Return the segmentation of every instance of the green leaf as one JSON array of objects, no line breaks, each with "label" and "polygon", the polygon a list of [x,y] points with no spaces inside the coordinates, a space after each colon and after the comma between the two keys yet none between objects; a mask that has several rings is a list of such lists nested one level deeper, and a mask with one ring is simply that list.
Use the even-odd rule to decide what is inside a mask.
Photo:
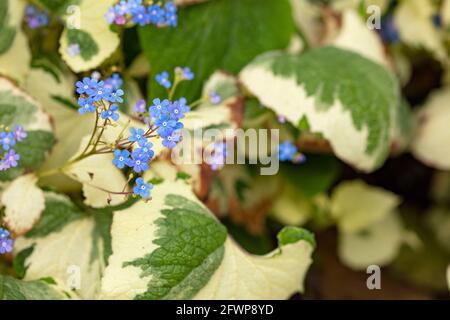
[{"label": "green leaf", "polygon": [[215,0],[204,3],[179,9],[179,27],[162,29],[151,26],[139,28],[139,33],[141,45],[153,72],[153,79],[149,84],[149,89],[152,97],[158,96],[165,91],[154,80],[155,75],[165,70],[170,71],[177,66],[189,66],[196,74],[195,81],[187,82],[181,85],[178,93],[192,100],[199,97],[203,83],[216,69],[223,69],[230,72],[236,73],[252,59],[259,54],[269,50],[286,48],[294,31],[294,27],[289,0],[241,0],[237,1],[221,0]]},{"label": "green leaf", "polygon": [[0,172],[0,181],[8,181],[16,178],[22,174],[27,169],[38,170],[45,159],[47,153],[52,147],[55,141],[53,134],[51,132],[43,131],[27,131],[27,137],[23,141],[15,146],[16,153],[20,154],[21,158],[17,167],[6,171]]},{"label": "green leaf", "polygon": [[80,54],[82,58],[87,61],[91,60],[93,56],[97,55],[99,51],[98,45],[91,36],[90,34],[82,30],[72,29],[68,29],[66,33],[68,43],[69,47],[72,44],[78,44],[80,47]]},{"label": "green leaf", "polygon": [[355,53],[332,47],[322,47],[300,55],[276,52],[263,55],[257,58],[241,72],[240,79],[250,92],[256,96],[262,103],[287,119],[294,125],[298,125],[305,116],[312,133],[320,133],[329,141],[335,153],[338,157],[359,169],[370,172],[381,166],[389,154],[391,132],[396,124],[395,115],[400,104],[399,84],[392,74],[383,67]]},{"label": "green leaf", "polygon": [[28,40],[25,34],[22,30],[23,17],[26,4],[26,1],[5,0],[0,1],[0,74],[7,76],[19,82],[23,81],[30,67],[31,54],[28,45]]},{"label": "green leaf", "polygon": [[280,171],[286,180],[294,186],[297,191],[307,197],[312,197],[320,193],[328,191],[328,190],[336,180],[339,174],[340,168],[338,161],[333,157],[321,155],[308,155],[305,163],[301,165],[291,164],[281,164]]},{"label": "green leaf", "polygon": [[0,55],[6,52],[11,46],[14,40],[16,33],[15,27],[9,26],[9,11],[8,13],[9,5],[9,0],[5,0],[0,3]]},{"label": "green leaf", "polygon": [[18,253],[14,259],[13,263],[13,267],[16,274],[19,279],[23,279],[25,275],[28,268],[28,267],[26,263],[27,258],[31,255],[34,249],[34,246],[30,246],[30,247],[25,249]]},{"label": "green leaf", "polygon": [[4,276],[0,275],[0,300],[61,300],[67,298],[67,296],[53,286],[44,281],[41,280],[25,282],[25,281],[18,280],[8,276]]},{"label": "green leaf", "polygon": [[10,169],[6,171],[0,172],[0,181],[11,180],[16,178],[26,170],[36,170],[41,166],[55,141],[49,116],[37,102],[8,80],[0,77],[0,123],[11,128],[21,124],[27,132],[27,137],[21,142],[17,143],[14,149],[21,156],[18,167]]},{"label": "green leaf", "polygon": [[225,229],[193,194],[191,187],[183,181],[176,181],[175,171],[172,178],[166,177],[171,175],[168,171],[173,171],[169,165],[164,174],[165,181],[154,188],[151,203],[139,202],[125,210],[115,212],[112,227],[112,254],[102,280],[102,291],[100,298],[107,299],[262,299],[270,297],[274,299],[285,299],[302,287],[303,278],[311,262],[310,257],[313,247],[309,242],[297,235],[296,239],[280,243],[280,248],[264,256],[253,256],[244,251],[228,237]]},{"label": "green leaf", "polygon": [[[34,280],[51,277],[59,284],[66,284],[69,278],[68,270],[72,270],[74,266],[79,268],[80,280],[80,286],[73,289],[81,298],[92,299],[96,297],[100,288],[100,280],[105,267],[108,263],[108,259],[112,252],[111,245],[111,230],[113,211],[127,208],[135,203],[137,199],[131,199],[120,206],[114,206],[99,210],[87,208],[79,209],[67,196],[46,191],[45,196],[46,207],[40,219],[33,229],[24,236],[16,239],[15,247],[16,257],[14,264],[17,274],[27,280]],[[59,258],[55,264],[55,256]]]},{"label": "green leaf", "polygon": [[299,228],[293,227],[284,227],[277,236],[280,247],[281,246],[295,243],[301,240],[304,240],[308,242],[314,247],[316,246],[316,242],[313,234],[307,230]]},{"label": "green leaf", "polygon": [[[219,266],[224,253],[223,245],[226,238],[226,229],[222,226],[201,207],[197,204],[183,197],[169,194],[166,198],[166,205],[173,208],[161,210],[164,217],[155,221],[159,228],[158,237],[153,242],[160,247],[147,256],[124,264],[124,268],[130,265],[142,268],[144,275],[152,274],[153,278],[149,282],[147,292],[136,296],[136,299],[168,299],[173,298],[184,299],[191,298],[202,287],[207,283],[215,270]],[[186,246],[192,248],[186,250]],[[176,272],[171,271],[176,268]]]},{"label": "green leaf", "polygon": [[51,233],[60,231],[68,224],[86,216],[82,211],[71,202],[69,198],[52,192],[47,192],[45,195],[45,209],[42,214],[40,219],[33,228],[26,235],[27,238],[38,238],[47,236]]},{"label": "green leaf", "polygon": [[[119,45],[120,41],[118,34],[112,31],[104,16],[110,6],[118,2],[114,0],[91,1],[87,0],[79,0],[78,9],[79,16],[65,16],[67,22],[72,22],[69,20],[75,20],[80,24],[78,29],[73,29],[65,28],[60,37],[60,43],[59,52],[62,58],[73,71],[78,73],[87,71],[96,68],[112,55]],[[80,45],[80,55],[74,56],[70,56],[68,52],[69,45],[76,43]]]},{"label": "green leaf", "polygon": [[177,172],[177,181],[178,179],[181,180],[187,181],[193,177],[189,174],[185,172],[184,172],[180,171],[182,172]]}]

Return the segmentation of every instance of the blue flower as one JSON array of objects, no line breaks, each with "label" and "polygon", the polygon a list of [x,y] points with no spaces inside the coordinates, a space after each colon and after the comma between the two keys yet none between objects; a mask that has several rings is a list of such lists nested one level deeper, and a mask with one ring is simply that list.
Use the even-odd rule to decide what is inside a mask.
[{"label": "blue flower", "polygon": [[38,22],[40,26],[47,26],[48,24],[49,19],[47,15],[43,12],[41,12],[37,17]]},{"label": "blue flower", "polygon": [[[110,99],[111,89],[104,87],[104,81],[99,81],[101,82],[95,82],[95,86],[91,88],[88,93],[90,97],[93,101],[108,100]],[[94,80],[90,82],[94,84]]]},{"label": "blue flower", "polygon": [[190,109],[186,104],[186,100],[181,99],[178,101],[176,101],[169,106],[168,109],[169,114],[172,119],[177,120],[184,118],[186,111],[187,113]]},{"label": "blue flower", "polygon": [[297,152],[297,150],[296,146],[288,141],[284,141],[279,147],[279,157],[280,161],[292,161],[294,157],[294,156]]},{"label": "blue flower", "polygon": [[165,5],[165,10],[170,13],[175,13],[177,12],[177,8],[175,4],[172,2],[167,2]]},{"label": "blue flower", "polygon": [[116,17],[116,11],[114,7],[109,7],[108,11],[107,12],[104,16],[108,24],[112,24],[115,21]]},{"label": "blue flower", "polygon": [[143,153],[139,148],[134,150],[132,154],[132,158],[129,162],[128,166],[133,167],[133,170],[137,173],[139,173],[143,171],[147,171],[149,168],[148,162],[150,159],[148,155],[144,153]]},{"label": "blue flower", "polygon": [[134,111],[138,113],[145,113],[146,109],[146,101],[143,99],[141,99],[137,101],[135,107],[134,106]]},{"label": "blue flower", "polygon": [[392,15],[388,15],[384,17],[383,17],[381,21],[381,29],[378,31],[380,35],[384,42],[391,44],[396,43],[400,41],[400,35]]},{"label": "blue flower", "polygon": [[142,153],[148,157],[150,159],[154,157],[154,151],[152,150],[153,144],[147,141],[143,141],[139,142],[139,148],[135,149],[137,153]]},{"label": "blue flower", "polygon": [[442,22],[442,18],[441,14],[437,13],[434,13],[432,17],[432,21],[433,25],[437,28],[441,28],[443,23]]},{"label": "blue flower", "polygon": [[10,233],[9,231],[3,228],[0,228],[0,239],[6,238],[9,237]]},{"label": "blue flower", "polygon": [[209,99],[210,103],[214,105],[219,105],[217,104],[221,103],[222,99],[220,95],[218,95],[216,91],[211,91],[209,95]]},{"label": "blue flower", "polygon": [[28,5],[26,8],[25,12],[27,16],[32,16],[36,14],[37,10],[35,6],[33,5]]},{"label": "blue flower", "polygon": [[124,100],[123,100],[122,96],[124,95],[124,91],[121,89],[116,90],[118,91],[113,91],[109,96],[109,97],[108,101],[113,102],[123,103]]},{"label": "blue flower", "polygon": [[149,113],[152,117],[156,119],[160,117],[162,115],[168,112],[168,107],[170,103],[169,100],[166,99],[161,102],[161,100],[159,99],[154,99],[153,102],[153,107],[152,105],[149,109]]},{"label": "blue flower", "polygon": [[170,81],[169,80],[169,73],[164,71],[156,76],[156,80],[159,84],[167,89],[170,89],[172,85]]},{"label": "blue flower", "polygon": [[169,149],[173,149],[181,139],[181,132],[178,130],[174,130],[171,135],[168,136],[163,139],[162,144],[163,146],[169,148]]},{"label": "blue flower", "polygon": [[150,197],[150,191],[153,187],[154,186],[150,183],[145,183],[143,178],[139,178],[137,179],[136,180],[136,185],[133,189],[133,193],[138,196],[140,196],[145,199]]},{"label": "blue flower", "polygon": [[210,156],[207,161],[213,171],[216,171],[220,169],[225,165],[227,154],[227,146],[225,142],[217,142],[213,145],[213,149]]},{"label": "blue flower", "polygon": [[130,10],[128,2],[124,0],[121,0],[119,3],[114,6],[114,10],[116,15],[120,15],[122,16],[130,13]]},{"label": "blue flower", "polygon": [[110,89],[113,91],[115,91],[120,90],[123,84],[123,80],[120,75],[119,73],[114,73],[113,75],[105,80],[105,87]]},{"label": "blue flower", "polygon": [[15,146],[16,142],[13,133],[9,132],[1,132],[0,135],[0,145],[2,145],[4,150],[8,150],[11,148],[9,147]]},{"label": "blue flower", "polygon": [[130,152],[127,150],[115,150],[114,153],[114,158],[112,162],[117,168],[122,169],[127,165],[129,164],[130,158]]},{"label": "blue flower", "polygon": [[12,133],[15,139],[15,140],[20,142],[27,137],[27,133],[24,131],[23,127],[18,125],[17,127],[16,125]]},{"label": "blue flower", "polygon": [[97,80],[89,78],[90,77],[84,77],[82,81],[78,81],[76,84],[77,89],[76,90],[77,93],[80,94],[89,94],[93,87],[95,87],[97,83]]},{"label": "blue flower", "polygon": [[75,57],[79,55],[81,51],[80,45],[77,43],[71,43],[67,48],[67,53],[71,58]]},{"label": "blue flower", "polygon": [[135,23],[141,25],[139,26],[143,26],[147,24],[149,20],[149,16],[148,15],[145,7],[141,5],[132,11],[132,21]]},{"label": "blue flower", "polygon": [[3,254],[12,252],[13,246],[13,240],[8,238],[2,238],[4,239],[0,239],[0,254]]},{"label": "blue flower", "polygon": [[5,171],[9,169],[10,169],[10,167],[5,161],[1,160],[0,161],[0,171]]},{"label": "blue flower", "polygon": [[139,144],[144,143],[147,141],[144,135],[145,135],[145,133],[143,129],[130,128],[130,132],[131,134],[128,138],[129,141],[134,142],[138,142]]},{"label": "blue flower", "polygon": [[160,118],[156,119],[155,123],[158,128],[157,131],[159,135],[163,138],[164,138],[172,134],[174,130],[180,129],[182,128],[182,124],[172,119],[167,115],[162,115]]},{"label": "blue flower", "polygon": [[86,114],[87,113],[93,113],[96,111],[96,107],[93,104],[92,100],[88,98],[88,99],[83,98],[79,98],[78,101],[78,103],[80,107],[78,110],[78,112],[82,115]]},{"label": "blue flower", "polygon": [[27,23],[29,28],[34,29],[44,26],[47,26],[49,20],[47,14],[43,11],[38,11],[36,7],[32,5],[28,5],[26,8],[25,14],[26,12],[25,20]]},{"label": "blue flower", "polygon": [[105,120],[110,118],[111,119],[114,121],[118,121],[119,117],[119,114],[115,112],[119,109],[118,106],[116,104],[112,104],[108,110],[105,110],[101,112],[101,118]]},{"label": "blue flower", "polygon": [[165,13],[163,9],[157,4],[155,4],[148,7],[148,14],[149,22],[153,24],[159,25],[163,24],[165,20],[164,19]]},{"label": "blue flower", "polygon": [[171,26],[176,27],[178,23],[177,8],[172,2],[168,2],[167,4],[166,2],[165,8],[166,12],[165,13],[165,22],[167,26]]},{"label": "blue flower", "polygon": [[139,7],[142,6],[142,0],[128,0],[128,10],[130,10],[126,13],[129,13],[133,14],[133,13],[136,9],[137,11]]},{"label": "blue flower", "polygon": [[193,80],[195,76],[194,74],[189,67],[183,67],[185,68],[181,69],[181,74],[183,78],[183,79],[188,80]]},{"label": "blue flower", "polygon": [[178,100],[178,101],[180,105],[180,107],[183,113],[186,113],[190,111],[190,107],[187,105],[187,101],[186,98],[183,97]]},{"label": "blue flower", "polygon": [[5,165],[9,166],[9,168],[17,167],[18,163],[18,162],[20,159],[20,155],[18,154],[16,154],[15,150],[10,150],[9,152],[5,153],[3,163],[4,161]]}]

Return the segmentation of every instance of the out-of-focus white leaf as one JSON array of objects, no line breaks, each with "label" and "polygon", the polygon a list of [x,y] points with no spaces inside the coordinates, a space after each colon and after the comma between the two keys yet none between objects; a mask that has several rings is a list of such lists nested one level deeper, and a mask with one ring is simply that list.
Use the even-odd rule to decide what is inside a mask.
[{"label": "out-of-focus white leaf", "polygon": [[36,186],[37,178],[34,174],[29,174],[20,177],[13,181],[5,190],[2,194],[1,202],[5,207],[5,212],[4,221],[10,230],[17,235],[22,235],[31,229],[36,221],[38,220],[45,206],[44,201],[44,195],[42,190]]}]

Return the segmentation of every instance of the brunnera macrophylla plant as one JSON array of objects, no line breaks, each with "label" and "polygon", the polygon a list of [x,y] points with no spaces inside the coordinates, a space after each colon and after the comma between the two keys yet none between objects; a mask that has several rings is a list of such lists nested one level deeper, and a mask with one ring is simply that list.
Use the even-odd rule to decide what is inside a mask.
[{"label": "brunnera macrophylla plant", "polygon": [[[27,226],[22,225],[26,218],[22,211],[20,229],[12,223],[14,234],[26,234],[17,238],[14,247],[16,255],[16,271],[25,281],[1,276],[4,284],[15,286],[15,290],[6,290],[2,297],[10,298],[18,294],[28,298],[35,296],[39,287],[45,298],[58,299],[62,297],[121,299],[203,298],[256,297],[248,288],[257,284],[260,298],[285,298],[300,288],[305,273],[311,262],[310,257],[315,244],[312,234],[302,229],[292,228],[283,230],[279,235],[279,248],[269,255],[260,257],[250,255],[237,246],[227,234],[225,227],[219,223],[195,196],[191,188],[178,174],[172,165],[163,161],[155,161],[150,140],[170,149],[179,141],[177,132],[183,127],[182,122],[192,109],[206,101],[213,105],[222,99],[214,91],[188,107],[185,99],[172,100],[178,85],[184,81],[192,81],[195,74],[188,68],[177,68],[173,77],[165,73],[156,76],[157,80],[167,91],[167,99],[155,99],[148,107],[144,101],[138,101],[134,109],[136,117],[145,129],[130,126],[131,120],[119,123],[125,115],[117,110],[126,97],[121,87],[123,80],[116,74],[104,80],[96,73],[77,82],[75,88],[78,96],[77,117],[94,115],[95,121],[92,133],[80,152],[61,167],[16,178],[1,197],[9,220],[19,212],[9,213],[16,203],[18,190],[32,198],[30,212],[39,210],[35,207],[42,201],[41,216],[30,220]],[[68,197],[51,191],[43,191],[36,187],[36,180],[61,172],[71,172],[71,167],[93,158],[109,154],[111,164],[129,174],[122,191],[109,190],[89,185],[101,193],[130,198],[127,202],[98,209],[76,207]],[[78,282],[67,282],[68,270],[75,268],[83,275]],[[4,230],[2,240],[6,251],[11,251],[12,243],[8,231]],[[220,284],[224,282],[245,282],[247,286],[231,288]],[[186,261],[183,272],[173,272],[176,261]],[[131,236],[122,234],[126,230],[134,229],[137,225],[145,227]],[[55,284],[51,285],[40,281],[45,275],[52,278]],[[132,244],[140,243],[135,250],[122,250]],[[270,274],[274,267],[279,271],[279,278]],[[112,130],[119,133],[111,138],[105,136]],[[242,261],[240,266],[231,266],[230,261]],[[173,248],[201,248],[201,250],[178,250]],[[54,264],[55,255],[64,257]],[[151,201],[141,201],[138,197],[148,200],[152,188]],[[161,278],[156,282],[152,280],[155,276]],[[258,281],[262,277],[268,281]],[[219,165],[221,157],[217,155]]]},{"label": "brunnera macrophylla plant", "polygon": [[[176,69],[173,86],[170,81],[168,72],[156,76],[158,82],[168,90],[168,99],[154,99],[152,105],[147,107],[145,101],[141,101],[135,106],[135,110],[138,114],[139,119],[147,125],[145,129],[129,126],[129,122],[121,129],[118,136],[111,142],[106,141],[103,136],[108,127],[115,127],[119,118],[119,104],[123,103],[124,92],[121,88],[123,81],[117,73],[104,81],[98,78],[100,74],[96,73],[91,78],[87,77],[76,83],[76,91],[79,96],[78,101],[79,107],[78,111],[81,116],[91,113],[95,114],[94,128],[86,146],[77,156],[61,168],[48,172],[41,173],[40,177],[49,175],[60,170],[65,170],[76,163],[92,156],[104,154],[113,154],[114,158],[111,162],[119,169],[131,168],[132,170],[122,190],[108,190],[94,185],[90,187],[101,189],[111,195],[138,196],[146,199],[150,199],[150,190],[154,187],[151,183],[145,182],[142,176],[150,167],[150,163],[154,158],[153,144],[149,140],[160,140],[163,146],[172,150],[181,139],[182,120],[190,109],[187,104],[186,99],[182,98],[176,101],[172,101],[178,84],[183,81],[194,79],[194,75],[188,67]],[[134,180],[135,184],[131,191],[126,191],[128,184]]]},{"label": "brunnera macrophylla plant", "polygon": [[[422,284],[446,290],[445,272],[448,267],[448,187],[449,154],[443,146],[448,139],[447,85],[429,97],[415,118],[408,109],[406,83],[416,84],[413,55],[417,47],[429,53],[448,74],[448,34],[450,1],[331,0],[327,1],[293,0],[196,0],[156,1],[146,0],[50,1],[3,0],[0,6],[0,169],[0,299],[285,299],[302,290],[316,244],[312,233],[299,227],[311,228],[321,237],[317,255],[322,271],[307,280],[314,293],[339,296],[328,281],[314,281],[341,263],[349,269],[363,272],[373,263]],[[213,143],[206,138],[196,141],[195,131],[241,129],[279,130],[279,174],[259,177],[256,165],[228,165],[227,141],[237,137],[224,135]],[[408,157],[391,158],[409,149],[417,160],[444,171],[431,184],[442,192],[429,202],[431,214],[413,221],[408,207],[415,204],[406,187],[416,190],[419,179],[421,196],[426,197],[431,170]],[[189,139],[181,133],[189,133],[195,148],[210,158],[201,165],[169,161],[167,155]],[[369,7],[375,5],[381,10],[381,29],[368,28]],[[255,157],[249,150],[245,160]],[[328,264],[328,256],[339,258]]]}]

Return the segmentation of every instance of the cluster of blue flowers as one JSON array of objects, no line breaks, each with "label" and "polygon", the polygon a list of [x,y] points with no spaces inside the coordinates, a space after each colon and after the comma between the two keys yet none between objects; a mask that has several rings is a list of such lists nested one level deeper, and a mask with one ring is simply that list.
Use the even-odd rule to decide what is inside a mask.
[{"label": "cluster of blue flowers", "polygon": [[168,26],[176,27],[178,23],[177,7],[171,2],[167,2],[163,5],[162,5],[156,1],[147,1],[144,5],[142,0],[122,0],[117,4],[110,7],[105,15],[106,21],[110,24],[124,25],[130,22],[142,26],[150,24],[156,25],[158,27],[170,27]]},{"label": "cluster of blue flowers", "polygon": [[42,27],[47,26],[49,22],[49,20],[48,16],[45,11],[41,11],[37,9],[34,5],[29,5],[26,7],[25,14],[25,20],[27,24],[30,29],[36,29]]},{"label": "cluster of blue flowers", "polygon": [[290,161],[291,162],[300,164],[306,162],[306,158],[303,153],[299,153],[297,147],[292,143],[288,141],[284,141],[283,143],[279,145],[278,155],[280,161],[286,162]]},{"label": "cluster of blue flowers", "polygon": [[[140,100],[136,103],[135,110],[148,127],[146,129],[131,127],[127,138],[118,140],[113,147],[109,147],[101,152],[112,152],[114,156],[112,162],[118,169],[130,168],[133,172],[130,177],[138,176],[149,170],[149,165],[154,157],[153,145],[150,141],[151,138],[162,138],[162,145],[170,149],[174,148],[181,139],[181,130],[183,126],[180,120],[184,118],[186,113],[190,111],[186,99],[182,98],[175,101],[155,99],[148,108],[145,100]],[[122,103],[124,92],[121,88],[123,81],[119,74],[114,74],[104,81],[100,80],[100,74],[96,73],[76,83],[76,90],[79,95],[78,103],[79,107],[78,111],[82,115],[89,113],[96,113],[105,121],[105,125],[111,125],[119,119],[118,108],[118,103]],[[175,90],[176,85],[182,81],[194,79],[194,75],[189,68],[176,68],[175,72],[174,87],[170,81],[168,71],[157,76],[163,86]],[[142,177],[138,177],[132,193],[145,199],[150,197],[150,191],[154,186],[150,183],[145,183]]]},{"label": "cluster of blue flowers", "polygon": [[79,95],[78,103],[80,107],[77,111],[82,115],[89,113],[99,112],[102,119],[107,120],[118,121],[119,115],[117,112],[119,108],[117,103],[123,103],[123,98],[124,92],[121,88],[123,81],[118,73],[104,81],[100,80],[97,74],[93,74],[93,76],[84,78],[83,80],[76,83],[76,90]]},{"label": "cluster of blue flowers", "polygon": [[10,237],[10,234],[8,230],[1,228],[0,229],[0,254],[3,254],[12,252],[13,248],[13,241]]},{"label": "cluster of blue flowers", "polygon": [[0,145],[3,152],[3,155],[0,156],[0,171],[4,171],[18,166],[18,162],[20,159],[20,155],[16,153],[16,151],[12,147],[16,146],[17,142],[22,142],[26,138],[27,134],[21,126],[15,126],[11,132],[8,128],[0,132]]}]

